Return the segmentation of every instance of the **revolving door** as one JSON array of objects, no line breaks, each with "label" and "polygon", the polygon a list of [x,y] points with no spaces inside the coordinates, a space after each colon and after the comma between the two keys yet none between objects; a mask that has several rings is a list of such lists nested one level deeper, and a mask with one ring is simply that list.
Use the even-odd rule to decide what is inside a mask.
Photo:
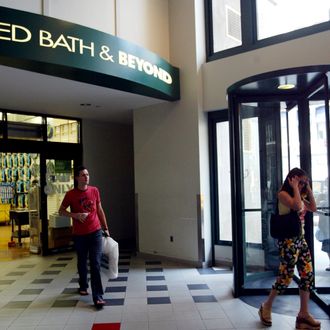
[{"label": "revolving door", "polygon": [[[329,142],[329,104],[328,67],[294,69],[284,70],[249,78],[228,88],[232,178],[233,252],[234,276],[234,296],[267,294],[276,277],[279,262],[276,242],[269,234],[269,217],[276,207],[276,196],[289,170],[295,167],[303,168],[310,177],[318,209],[316,213],[307,213],[305,225],[306,239],[312,252],[315,272],[315,290],[311,296],[330,316],[330,271],[327,270],[330,262],[330,253],[324,252],[322,240],[330,239],[329,196],[329,161],[330,157]],[[295,279],[285,294],[298,294],[297,275]],[[292,89],[282,89],[278,86],[288,87],[290,82]],[[324,237],[320,236],[322,222]]]}]

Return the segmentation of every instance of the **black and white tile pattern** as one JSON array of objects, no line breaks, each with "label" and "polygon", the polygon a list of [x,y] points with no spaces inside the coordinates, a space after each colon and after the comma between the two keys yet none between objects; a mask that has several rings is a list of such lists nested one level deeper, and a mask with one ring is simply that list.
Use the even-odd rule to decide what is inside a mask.
[{"label": "black and white tile pattern", "polygon": [[[257,312],[260,299],[234,299],[232,295],[232,274],[230,270],[208,269],[197,269],[169,261],[149,260],[126,253],[121,253],[119,263],[119,275],[117,279],[108,280],[102,271],[106,305],[102,310],[98,311],[93,307],[91,294],[81,297],[78,292],[78,280],[75,253],[71,252],[45,257],[33,255],[27,258],[3,263],[0,269],[0,329],[20,330],[60,330],[164,330],[237,329],[261,329]],[[273,329],[293,329],[296,311],[293,306],[290,313],[273,314]],[[330,329],[329,317],[323,317],[322,329]],[[284,297],[281,301],[282,305],[289,304]]]}]

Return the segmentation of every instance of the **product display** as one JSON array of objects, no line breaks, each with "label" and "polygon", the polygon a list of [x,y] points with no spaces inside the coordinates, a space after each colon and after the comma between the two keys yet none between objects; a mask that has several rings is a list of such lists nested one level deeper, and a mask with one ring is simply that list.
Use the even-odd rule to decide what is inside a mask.
[{"label": "product display", "polygon": [[31,157],[31,154],[27,153],[0,153],[0,204],[10,204],[12,208],[27,209],[29,208],[28,199],[28,193],[30,188],[31,182],[39,177],[40,173],[34,169],[39,166],[39,157]]}]

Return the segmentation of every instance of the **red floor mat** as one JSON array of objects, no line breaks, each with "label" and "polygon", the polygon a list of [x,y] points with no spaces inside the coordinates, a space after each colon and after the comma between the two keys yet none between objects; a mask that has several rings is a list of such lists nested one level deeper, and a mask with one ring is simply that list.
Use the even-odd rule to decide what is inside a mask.
[{"label": "red floor mat", "polygon": [[93,324],[93,326],[91,330],[120,330],[120,323],[95,323],[97,324]]}]

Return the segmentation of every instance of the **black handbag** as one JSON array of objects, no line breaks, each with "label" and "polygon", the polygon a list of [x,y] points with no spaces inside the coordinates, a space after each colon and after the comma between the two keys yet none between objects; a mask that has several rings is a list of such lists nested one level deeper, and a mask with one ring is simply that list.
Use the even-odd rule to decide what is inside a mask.
[{"label": "black handbag", "polygon": [[301,231],[301,222],[297,211],[291,210],[289,214],[279,215],[278,212],[271,214],[270,221],[270,234],[273,238],[280,239],[291,238],[300,235]]}]

